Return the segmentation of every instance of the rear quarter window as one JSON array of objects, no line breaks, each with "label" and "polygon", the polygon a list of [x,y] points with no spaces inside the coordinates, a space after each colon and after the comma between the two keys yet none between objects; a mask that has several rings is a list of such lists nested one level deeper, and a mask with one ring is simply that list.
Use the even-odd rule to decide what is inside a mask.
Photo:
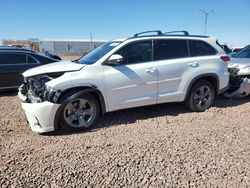
[{"label": "rear quarter window", "polygon": [[191,57],[200,56],[204,56],[215,55],[217,52],[211,45],[203,41],[195,40],[189,40],[189,44],[190,54]]},{"label": "rear quarter window", "polygon": [[32,56],[28,55],[28,62],[26,63],[32,64],[36,64],[37,62]]},{"label": "rear quarter window", "polygon": [[45,57],[38,55],[34,55],[34,56],[41,64],[45,64],[55,62],[57,61],[46,57]]}]

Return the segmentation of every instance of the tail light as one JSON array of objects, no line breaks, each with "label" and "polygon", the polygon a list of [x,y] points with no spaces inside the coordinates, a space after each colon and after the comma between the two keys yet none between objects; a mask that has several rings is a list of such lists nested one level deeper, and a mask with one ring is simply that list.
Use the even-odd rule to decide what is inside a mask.
[{"label": "tail light", "polygon": [[230,57],[226,56],[221,56],[220,59],[222,60],[226,63],[230,61]]}]

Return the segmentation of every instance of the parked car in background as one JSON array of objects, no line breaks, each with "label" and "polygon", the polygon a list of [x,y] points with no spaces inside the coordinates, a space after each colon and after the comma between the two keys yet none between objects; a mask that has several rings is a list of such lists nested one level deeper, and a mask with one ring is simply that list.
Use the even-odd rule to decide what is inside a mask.
[{"label": "parked car in background", "polygon": [[228,87],[229,75],[227,68],[227,64],[230,59],[219,45],[216,38],[210,37],[190,35],[185,31],[178,35],[177,32],[148,31],[136,34],[130,38],[114,40],[106,43],[77,60],[72,63],[65,61],[42,66],[24,72],[24,83],[19,90],[19,95],[22,100],[22,106],[32,130],[41,133],[55,130],[59,126],[67,130],[76,131],[80,131],[88,129],[94,126],[101,114],[117,110],[136,107],[169,102],[184,102],[191,110],[201,112],[209,108],[218,94],[225,91]]},{"label": "parked car in background", "polygon": [[237,53],[231,58],[231,64],[230,62],[229,66],[234,67],[239,69],[239,73],[238,74],[242,76],[245,75],[249,77],[250,79],[250,45],[247,46]]},{"label": "parked car in background", "polygon": [[228,97],[232,97],[239,98],[244,97],[250,94],[250,44],[243,49],[231,57],[231,61],[228,66],[230,74],[230,89],[227,95]]},{"label": "parked car in background", "polygon": [[233,47],[232,50],[232,52],[236,54],[237,53],[243,49],[243,47]]},{"label": "parked car in background", "polygon": [[31,50],[23,48],[9,47],[0,47],[0,90],[3,90],[16,89],[22,84],[23,80],[23,78],[22,73],[27,70],[38,66],[50,63],[59,61],[59,59],[57,59],[46,56],[43,55]]},{"label": "parked car in background", "polygon": [[231,47],[231,52],[228,53],[229,56],[232,57],[244,48],[245,47],[233,47],[232,49]]},{"label": "parked car in background", "polygon": [[227,54],[233,53],[232,52],[232,50],[226,45],[221,45],[221,46]]}]

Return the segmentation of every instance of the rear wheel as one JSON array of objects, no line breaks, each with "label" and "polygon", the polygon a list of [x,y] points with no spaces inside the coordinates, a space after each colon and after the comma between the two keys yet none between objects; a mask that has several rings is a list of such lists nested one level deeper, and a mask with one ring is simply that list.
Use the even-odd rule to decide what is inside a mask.
[{"label": "rear wheel", "polygon": [[100,113],[100,108],[98,102],[95,97],[89,94],[85,94],[80,96],[70,97],[69,98],[65,97],[66,99],[62,104],[60,110],[60,118],[59,116],[60,121],[60,125],[63,129],[73,131],[83,131],[92,128],[95,124],[99,117]]},{"label": "rear wheel", "polygon": [[205,80],[200,80],[195,83],[190,90],[189,94],[186,101],[186,105],[193,111],[195,111],[199,112],[204,111],[210,107],[214,101],[215,97],[215,90],[212,84],[209,82]]}]

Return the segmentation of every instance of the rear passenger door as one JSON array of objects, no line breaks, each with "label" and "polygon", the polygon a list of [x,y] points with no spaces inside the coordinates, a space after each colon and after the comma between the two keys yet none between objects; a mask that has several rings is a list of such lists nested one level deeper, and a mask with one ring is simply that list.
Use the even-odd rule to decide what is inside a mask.
[{"label": "rear passenger door", "polygon": [[184,93],[180,88],[181,80],[182,82],[182,77],[188,67],[189,61],[190,61],[189,56],[188,45],[187,40],[183,39],[159,39],[154,41],[154,59],[158,64],[159,75],[158,80],[158,96],[157,103],[159,103],[181,101],[183,98]]},{"label": "rear passenger door", "polygon": [[34,58],[27,54],[23,53],[1,52],[3,53],[0,53],[0,88],[16,88],[20,86],[22,84],[23,80],[22,73],[26,70],[35,66],[37,66],[37,62]]}]

